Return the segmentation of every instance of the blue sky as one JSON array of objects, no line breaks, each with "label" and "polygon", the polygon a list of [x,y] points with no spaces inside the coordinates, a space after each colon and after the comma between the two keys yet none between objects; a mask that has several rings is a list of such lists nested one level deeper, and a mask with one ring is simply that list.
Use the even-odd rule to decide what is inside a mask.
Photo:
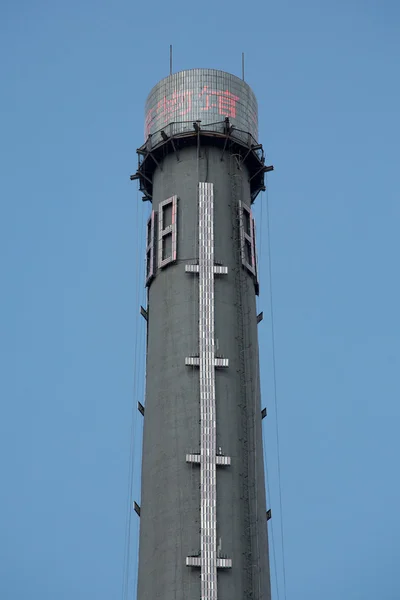
[{"label": "blue sky", "polygon": [[[127,594],[122,595],[131,427],[135,433],[132,498],[139,498],[140,418],[132,406],[143,397],[144,325],[137,312],[143,301],[143,225],[147,212],[129,176],[136,168],[136,148],[142,143],[144,102],[149,89],[168,72],[169,44],[174,43],[174,70],[207,66],[240,74],[242,50],[246,52],[246,78],[259,98],[260,138],[276,171],[268,177],[269,191],[257,200],[258,234],[262,291],[259,304],[267,318],[270,309],[268,280],[267,199],[270,215],[278,409],[287,600],[399,600],[400,588],[397,572],[400,559],[399,481],[400,429],[399,205],[400,5],[393,0],[316,0],[240,3],[236,0],[193,4],[180,1],[150,4],[121,1],[3,2],[0,6],[1,95],[0,178],[1,184],[0,257],[1,286],[0,353],[2,364],[0,430],[0,599],[5,600],[68,600],[134,598],[137,519],[132,515]],[[265,428],[277,578],[272,567],[273,600],[284,599],[270,318],[260,325],[263,401],[270,411]]]}]

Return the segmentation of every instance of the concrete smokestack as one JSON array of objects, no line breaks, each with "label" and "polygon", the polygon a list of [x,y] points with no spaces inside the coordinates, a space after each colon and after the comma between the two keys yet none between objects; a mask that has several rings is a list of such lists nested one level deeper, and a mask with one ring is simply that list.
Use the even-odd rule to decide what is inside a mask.
[{"label": "concrete smokestack", "polygon": [[138,600],[271,600],[262,440],[256,302],[258,279],[252,202],[264,187],[264,172],[273,168],[265,166],[263,148],[258,144],[257,101],[250,87],[238,77],[216,70],[196,69],[173,74],[159,82],[147,96],[145,120],[145,143],[138,149],[139,163],[136,175],[145,200],[152,203],[147,229],[146,260],[146,285],[148,289],[146,391],[144,418],[138,590]]}]

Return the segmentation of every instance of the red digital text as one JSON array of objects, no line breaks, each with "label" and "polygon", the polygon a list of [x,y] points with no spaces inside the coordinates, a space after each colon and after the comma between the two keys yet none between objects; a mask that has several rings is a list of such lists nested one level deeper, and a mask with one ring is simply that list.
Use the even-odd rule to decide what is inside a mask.
[{"label": "red digital text", "polygon": [[178,92],[174,92],[170,97],[164,96],[157,104],[157,105],[149,110],[146,116],[145,123],[145,137],[147,138],[150,128],[154,130],[163,125],[171,120],[172,114],[174,119],[188,115],[192,110],[192,101],[193,91],[189,90],[190,91]]},{"label": "red digital text", "polygon": [[233,94],[227,90],[223,91],[218,91],[210,89],[205,85],[199,96],[203,101],[203,103],[199,110],[206,111],[213,109],[217,109],[218,114],[221,116],[236,118],[236,104],[239,100],[239,97]]},{"label": "red digital text", "polygon": [[[180,120],[191,113],[193,109],[193,101],[195,97],[193,90],[188,90],[181,92],[174,91],[171,96],[165,96],[153,107],[147,113],[145,119],[145,138],[147,138],[151,130],[156,131],[167,123],[176,120]],[[236,107],[239,97],[233,94],[228,90],[222,91],[210,89],[208,86],[204,86],[196,99],[200,111],[207,111],[211,110],[215,112],[220,116],[236,118]]]}]

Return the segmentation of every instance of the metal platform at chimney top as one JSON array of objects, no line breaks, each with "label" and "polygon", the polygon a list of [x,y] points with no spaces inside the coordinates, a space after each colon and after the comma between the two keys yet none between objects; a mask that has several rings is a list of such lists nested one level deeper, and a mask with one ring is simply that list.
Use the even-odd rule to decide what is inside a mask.
[{"label": "metal platform at chimney top", "polygon": [[[182,149],[192,146],[212,145],[221,148],[221,161],[224,160],[224,156],[233,153],[241,157],[241,163],[245,164],[248,170],[251,195],[251,199],[253,203],[258,194],[266,189],[263,175],[275,167],[265,165],[265,158],[262,145],[257,142],[250,133],[237,129],[230,123],[228,117],[223,121],[207,124],[202,126],[201,121],[189,122],[170,123],[163,129],[149,135],[145,143],[137,149],[138,159],[138,168],[135,174],[130,176],[131,180],[139,179],[139,188],[143,195],[143,201],[151,201],[153,190],[153,175],[157,167],[162,169],[162,160],[167,154],[174,153],[179,162],[179,153]],[[185,130],[181,131],[183,124]]]}]

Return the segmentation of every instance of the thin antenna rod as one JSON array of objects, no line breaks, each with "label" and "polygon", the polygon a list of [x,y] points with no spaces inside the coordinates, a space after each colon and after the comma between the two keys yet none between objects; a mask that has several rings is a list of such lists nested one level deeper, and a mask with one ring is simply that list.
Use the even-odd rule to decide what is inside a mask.
[{"label": "thin antenna rod", "polygon": [[245,78],[245,55],[243,51],[242,53],[242,79],[244,82]]},{"label": "thin antenna rod", "polygon": [[172,47],[172,43],[170,46],[170,75],[172,75],[173,63],[173,58]]}]

